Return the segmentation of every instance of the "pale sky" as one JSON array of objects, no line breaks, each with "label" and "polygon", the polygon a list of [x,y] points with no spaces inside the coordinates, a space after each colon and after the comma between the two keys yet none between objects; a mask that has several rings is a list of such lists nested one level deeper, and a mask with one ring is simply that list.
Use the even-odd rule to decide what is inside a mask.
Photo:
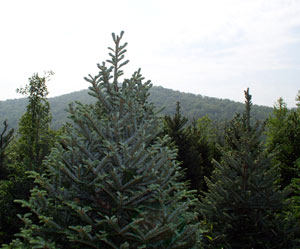
[{"label": "pale sky", "polygon": [[51,69],[55,74],[47,85],[51,97],[87,88],[90,84],[82,80],[86,75],[98,73],[96,64],[108,59],[108,46],[112,46],[111,32],[125,31],[123,42],[129,42],[127,57],[131,62],[124,69],[126,78],[140,67],[144,76],[152,81],[154,85],[211,97],[224,98],[244,102],[243,90],[249,87],[255,104],[271,106],[281,96],[290,107],[295,106],[295,98],[300,88],[300,0],[126,0],[12,0],[0,0],[0,100],[22,97],[15,89],[28,83],[28,79],[33,73]]}]

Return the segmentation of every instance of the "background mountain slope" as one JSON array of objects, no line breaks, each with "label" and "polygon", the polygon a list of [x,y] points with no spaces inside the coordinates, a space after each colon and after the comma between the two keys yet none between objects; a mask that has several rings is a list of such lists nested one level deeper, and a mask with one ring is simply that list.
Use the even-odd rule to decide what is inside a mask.
[{"label": "background mountain slope", "polygon": [[[236,112],[241,113],[244,109],[244,105],[245,104],[226,99],[221,99],[192,94],[190,93],[184,93],[161,87],[151,87],[149,100],[154,103],[158,107],[165,107],[161,114],[175,114],[176,102],[180,100],[181,106],[181,110],[184,116],[188,117],[190,121],[206,115],[214,121],[222,122],[231,119]],[[52,123],[52,128],[58,128],[68,120],[68,114],[66,111],[69,103],[77,101],[84,103],[91,103],[95,100],[88,94],[88,90],[82,90],[80,91],[74,92],[56,97],[49,98],[49,101],[53,118]],[[26,97],[21,99],[15,99],[3,101],[0,101],[0,120],[1,124],[6,118],[10,126],[16,128],[19,120],[21,116],[26,110],[27,101]],[[253,119],[264,120],[272,114],[272,108],[264,106],[253,105]]]}]

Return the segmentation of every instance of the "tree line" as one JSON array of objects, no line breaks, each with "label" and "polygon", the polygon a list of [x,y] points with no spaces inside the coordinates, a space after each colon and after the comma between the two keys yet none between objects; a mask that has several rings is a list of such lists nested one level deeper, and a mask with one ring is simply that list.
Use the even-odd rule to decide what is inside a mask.
[{"label": "tree line", "polygon": [[77,102],[69,105],[68,114],[71,120],[56,130],[50,127],[52,117],[48,98],[47,83],[53,72],[42,75],[34,74],[24,88],[17,90],[28,98],[26,111],[20,119],[17,131],[10,129],[6,119],[0,132],[0,238],[1,248],[195,248],[227,249],[250,248],[300,248],[300,190],[299,186],[300,148],[300,93],[297,97],[297,108],[289,110],[281,97],[273,108],[273,115],[264,121],[253,120],[253,104],[249,88],[244,91],[245,99],[244,110],[225,123],[216,125],[208,115],[193,119],[182,115],[181,102],[173,103],[176,113],[163,116],[150,99],[151,82],[144,79],[139,68],[129,79],[121,80],[123,68],[128,62],[124,57],[127,43],[121,43],[123,32],[119,35],[112,34],[114,47],[110,48],[110,59],[98,65],[99,74],[84,78],[90,83],[89,94],[95,100],[90,103]]},{"label": "tree line", "polygon": [[[235,113],[239,113],[243,112],[243,103],[236,102],[226,99],[220,99],[176,91],[158,86],[154,86],[149,89],[149,101],[153,102],[158,107],[165,107],[160,114],[160,116],[169,115],[174,115],[176,110],[175,105],[178,100],[180,102],[182,114],[189,119],[189,123],[202,117],[207,116],[211,119],[213,123],[223,123],[232,119]],[[93,104],[96,100],[88,94],[88,89],[87,89],[47,99],[51,107],[52,119],[50,126],[53,129],[58,129],[63,126],[66,122],[71,122],[68,118],[68,114],[65,110],[68,108],[68,104],[72,102],[78,101],[85,104]],[[18,123],[20,118],[26,110],[28,102],[27,98],[21,98],[12,100],[0,101],[0,119],[3,120],[8,119],[10,127],[18,130]],[[272,107],[253,105],[252,112],[253,119],[264,120],[272,114]],[[2,129],[2,124],[1,122],[0,127]]]}]

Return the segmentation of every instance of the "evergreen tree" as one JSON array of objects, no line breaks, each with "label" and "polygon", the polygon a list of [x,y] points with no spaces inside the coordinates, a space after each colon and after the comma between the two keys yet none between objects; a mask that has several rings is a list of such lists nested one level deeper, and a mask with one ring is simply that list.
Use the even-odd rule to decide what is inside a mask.
[{"label": "evergreen tree", "polygon": [[174,116],[166,115],[164,118],[164,133],[170,136],[178,151],[177,161],[181,162],[181,166],[185,171],[185,180],[190,181],[190,188],[196,190],[206,190],[206,184],[203,177],[210,177],[213,166],[211,162],[212,158],[217,155],[212,137],[211,120],[206,116],[201,118],[196,122],[195,120],[191,125],[187,125],[188,119],[181,114],[179,101],[176,105],[176,112]]},{"label": "evergreen tree", "polygon": [[179,145],[180,141],[184,140],[184,129],[188,121],[188,120],[186,117],[182,116],[180,109],[180,103],[181,102],[177,101],[176,106],[176,111],[174,116],[173,117],[169,115],[164,116],[164,127],[165,133],[167,133],[177,145],[178,143]]},{"label": "evergreen tree", "polygon": [[139,69],[130,79],[125,79],[120,83],[120,77],[124,73],[120,68],[129,62],[123,60],[127,43],[120,45],[123,31],[120,36],[113,35],[115,47],[111,49],[109,67],[106,63],[98,64],[99,74],[94,77],[90,75],[86,80],[91,83],[90,92],[97,100],[96,105],[85,105],[78,103],[75,107],[71,105],[69,110],[74,126],[67,127],[67,132],[56,145],[45,163],[48,170],[45,174],[31,173],[39,187],[33,188],[30,201],[20,201],[24,206],[29,208],[31,212],[22,218],[26,225],[20,235],[24,241],[16,240],[10,245],[19,248],[108,248],[197,248],[199,228],[193,208],[197,201],[192,191],[187,191],[185,183],[178,181],[182,173],[175,159],[176,152],[165,145],[169,143],[168,137],[158,138],[160,123],[152,104],[147,102],[148,91],[151,86],[150,81],[144,82]]},{"label": "evergreen tree", "polygon": [[9,165],[8,154],[8,148],[10,143],[11,143],[14,131],[13,129],[8,129],[8,124],[6,119],[3,123],[3,129],[0,135],[0,222],[0,244],[6,241],[7,237],[7,228],[5,223],[5,219],[9,211],[9,209],[7,209],[7,202],[8,202],[7,198],[8,196],[7,191],[8,187],[10,184],[9,178],[10,170],[8,166]]},{"label": "evergreen tree", "polygon": [[7,179],[8,171],[7,164],[6,159],[7,161],[7,148],[11,141],[13,136],[14,130],[15,129],[9,129],[8,131],[8,124],[6,119],[3,123],[4,127],[3,126],[3,130],[0,135],[0,180],[2,180]]},{"label": "evergreen tree", "polygon": [[[290,203],[289,208],[291,213],[298,221],[299,224],[300,222],[300,156],[297,161],[296,159],[295,166],[296,170],[297,168],[297,175],[291,180],[291,184],[289,186],[293,193],[289,200],[290,200]],[[300,233],[298,235],[300,238]]]},{"label": "evergreen tree", "polygon": [[211,181],[207,179],[208,189],[200,205],[200,212],[204,218],[207,230],[207,241],[206,248],[231,248],[235,249],[268,248],[299,248],[294,239],[294,228],[288,219],[281,219],[280,214],[284,207],[285,193],[279,190],[275,183],[279,176],[271,165],[270,160],[270,156],[263,151],[263,147],[261,143],[262,126],[257,123],[253,126],[251,124],[251,96],[248,88],[245,92],[246,102],[245,100],[246,108],[242,115],[237,115],[230,123],[225,133],[226,146],[223,150],[223,154],[221,162],[214,161],[216,168],[213,173]]},{"label": "evergreen tree", "polygon": [[176,102],[176,112],[174,116],[166,115],[164,118],[164,134],[169,135],[176,148],[178,149],[177,160],[181,163],[181,167],[185,170],[185,175],[184,179],[190,182],[190,188],[196,190],[200,190],[201,186],[199,179],[202,175],[202,169],[200,164],[201,156],[195,149],[194,151],[196,139],[191,134],[191,132],[187,132],[187,127],[185,127],[188,121],[186,117],[182,116],[180,109],[180,102]]},{"label": "evergreen tree", "polygon": [[273,116],[269,117],[267,124],[267,133],[266,131],[267,139],[267,150],[270,152],[276,152],[272,161],[273,165],[278,168],[281,175],[280,179],[280,183],[283,188],[288,187],[291,181],[297,174],[297,168],[295,164],[297,160],[300,156],[300,108],[293,110],[288,110],[285,103],[281,97],[274,107],[273,112]]},{"label": "evergreen tree", "polygon": [[198,178],[201,188],[200,187],[201,192],[207,191],[207,186],[205,178],[210,178],[214,168],[213,159],[217,160],[221,157],[218,147],[219,142],[218,141],[218,132],[217,127],[212,124],[212,120],[207,116],[202,116],[204,117],[199,118],[196,123],[190,126],[188,130],[189,134],[189,137],[195,141],[191,149],[200,155],[201,159],[199,163],[202,170],[202,175]]},{"label": "evergreen tree", "polygon": [[[282,140],[278,140],[278,135],[273,129],[278,126],[273,124],[276,119],[271,120],[270,128],[268,132],[269,138],[269,148],[277,141],[275,149],[277,153],[274,162],[278,164],[281,174],[281,183],[290,190],[289,199],[290,203],[289,208],[290,213],[297,219],[299,224],[300,212],[300,146],[300,91],[296,98],[297,104],[297,108],[289,111],[285,118],[285,124],[281,126],[281,134],[283,135]],[[300,238],[300,233],[298,235]]]},{"label": "evergreen tree", "polygon": [[17,214],[24,214],[25,210],[18,204],[14,203],[14,199],[29,199],[30,191],[34,185],[33,180],[27,177],[26,171],[31,170],[35,170],[39,172],[43,172],[42,161],[49,153],[54,141],[54,132],[50,130],[50,125],[51,117],[49,104],[46,97],[48,93],[46,85],[47,80],[52,73],[41,77],[35,73],[29,80],[29,84],[24,87],[16,90],[18,92],[28,96],[28,101],[27,110],[20,119],[19,126],[18,136],[10,146],[9,162],[7,166],[9,170],[6,181],[2,182],[0,198],[0,216],[1,220],[0,231],[3,235],[0,239],[0,244],[10,242],[16,232],[18,232],[23,225],[20,219],[18,219]]}]

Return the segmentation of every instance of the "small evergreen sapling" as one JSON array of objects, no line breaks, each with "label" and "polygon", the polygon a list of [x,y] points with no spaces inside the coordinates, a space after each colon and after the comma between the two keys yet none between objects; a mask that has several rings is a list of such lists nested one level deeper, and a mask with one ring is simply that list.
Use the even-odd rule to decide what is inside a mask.
[{"label": "small evergreen sapling", "polygon": [[144,82],[139,69],[130,79],[124,79],[121,84],[120,78],[123,74],[121,68],[129,61],[123,61],[127,43],[120,45],[123,31],[120,36],[113,35],[115,47],[110,49],[111,59],[107,61],[110,66],[105,63],[98,64],[99,74],[94,77],[90,75],[86,80],[91,83],[90,92],[97,100],[96,105],[84,105],[79,103],[75,106],[71,105],[69,110],[74,126],[68,128],[66,133],[52,151],[45,164],[48,170],[45,174],[31,173],[39,187],[33,188],[30,201],[19,201],[31,211],[22,218],[26,224],[20,235],[24,241],[16,240],[12,243],[19,247],[52,248],[192,248],[198,248],[199,234],[198,222],[193,207],[197,202],[192,191],[188,191],[185,183],[178,180],[183,176],[176,160],[176,151],[168,148],[169,137],[157,138],[161,123],[155,112],[153,104],[147,102],[148,91],[151,86],[150,81]]}]

